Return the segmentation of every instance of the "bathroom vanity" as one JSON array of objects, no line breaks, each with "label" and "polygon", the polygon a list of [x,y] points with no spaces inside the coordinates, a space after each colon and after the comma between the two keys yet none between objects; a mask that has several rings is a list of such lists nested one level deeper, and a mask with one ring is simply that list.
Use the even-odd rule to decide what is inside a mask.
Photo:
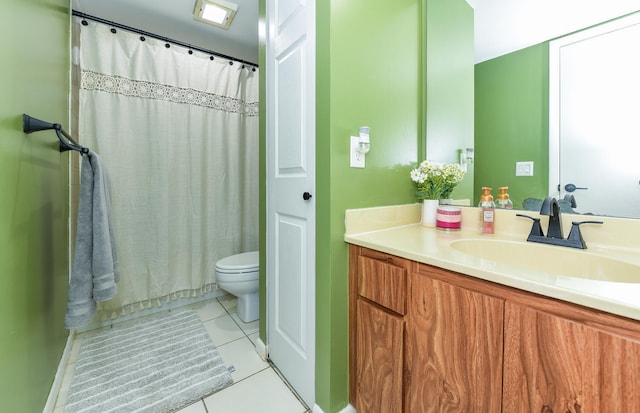
[{"label": "bathroom vanity", "polygon": [[[455,250],[451,245],[462,240],[495,241],[477,237],[472,227],[454,234],[416,225],[411,205],[398,210],[377,209],[348,212],[346,240],[349,244],[350,402],[358,412],[552,412],[567,413],[639,411],[640,405],[640,294],[640,272],[626,275],[623,282],[565,276],[500,262],[499,258],[485,259]],[[625,270],[635,270],[634,251],[620,248],[604,251],[629,265]],[[526,239],[528,223],[503,215],[502,222],[510,225]],[[518,243],[518,235],[512,236],[504,225],[500,241]],[[474,208],[469,208],[463,220],[473,220]],[[584,235],[587,240],[596,231]]]}]

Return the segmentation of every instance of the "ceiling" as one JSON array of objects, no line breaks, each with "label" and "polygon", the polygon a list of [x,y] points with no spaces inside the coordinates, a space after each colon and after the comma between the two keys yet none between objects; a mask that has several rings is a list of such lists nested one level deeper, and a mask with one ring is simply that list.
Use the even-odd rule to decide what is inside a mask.
[{"label": "ceiling", "polygon": [[[475,10],[475,61],[480,62],[557,37],[564,34],[640,9],[640,0],[466,0]],[[253,63],[258,63],[258,0],[231,0],[238,5],[238,11],[229,29],[225,30],[196,21],[192,15],[196,0],[72,0],[74,10],[166,37]]]}]

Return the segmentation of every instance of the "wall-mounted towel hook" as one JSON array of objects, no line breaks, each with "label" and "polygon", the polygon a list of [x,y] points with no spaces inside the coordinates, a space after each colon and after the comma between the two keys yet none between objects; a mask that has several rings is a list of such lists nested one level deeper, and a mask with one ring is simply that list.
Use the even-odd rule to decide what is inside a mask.
[{"label": "wall-mounted towel hook", "polygon": [[70,150],[74,150],[79,152],[82,154],[89,154],[89,149],[80,145],[64,130],[60,124],[55,124],[43,121],[23,113],[23,129],[24,133],[31,134],[29,133],[45,130],[55,130],[60,143],[60,152],[64,152]]}]

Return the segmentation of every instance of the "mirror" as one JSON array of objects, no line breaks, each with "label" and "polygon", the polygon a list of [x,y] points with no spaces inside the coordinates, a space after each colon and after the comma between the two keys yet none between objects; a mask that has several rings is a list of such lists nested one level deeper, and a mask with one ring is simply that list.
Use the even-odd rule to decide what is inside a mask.
[{"label": "mirror", "polygon": [[561,193],[578,200],[578,211],[582,213],[592,212],[601,215],[629,217],[640,217],[640,165],[637,161],[636,155],[640,149],[640,123],[637,118],[640,107],[640,57],[637,52],[640,41],[640,12],[554,40],[550,44],[550,100],[550,150],[549,190],[551,194],[557,193],[559,184]]},{"label": "mirror", "polygon": [[[638,5],[621,5],[620,1],[608,2],[590,13],[583,6],[567,9],[567,14],[563,17],[559,6],[549,6],[543,14],[549,22],[543,24],[535,18],[530,19],[545,31],[531,29],[528,37],[518,33],[499,32],[524,21],[512,16],[535,15],[531,3],[544,7],[546,1],[523,1],[498,10],[499,0],[469,0],[475,5],[476,29],[475,130],[475,195],[480,194],[480,186],[490,186],[496,189],[501,186],[507,186],[515,207],[535,210],[538,206],[535,201],[551,195],[561,199],[567,191],[557,191],[557,185],[550,184],[549,173],[549,121],[549,55],[550,39],[639,10]],[[635,211],[608,210],[612,202],[633,203],[629,196],[629,191],[597,191],[605,194],[605,201],[596,205],[590,204],[586,210],[580,210],[581,190],[568,194],[574,195],[577,202],[576,212],[615,216],[640,217],[640,204]],[[584,159],[590,168],[602,174],[604,184],[614,179],[605,172],[611,170],[580,155],[579,161]],[[516,176],[516,162],[533,162],[533,176]],[[483,33],[487,26],[487,10],[493,10],[491,22],[496,28],[493,37]],[[491,39],[499,44],[494,46],[492,51],[482,45]],[[580,177],[575,177],[576,182],[565,182],[581,188]],[[568,155],[563,153],[559,159],[560,164],[569,164],[563,158]],[[634,102],[635,108],[629,113],[638,113],[639,103]],[[525,39],[518,45],[513,44],[514,39]],[[605,155],[601,151],[595,159],[604,159]],[[567,158],[576,161],[576,151]],[[640,194],[640,186],[636,178],[635,188]],[[495,12],[502,13],[500,18],[496,18]],[[500,42],[499,38],[507,38],[507,42]],[[568,210],[572,210],[570,204],[565,204]],[[509,21],[504,24],[499,23],[505,19]],[[610,124],[619,123],[610,119]]]}]

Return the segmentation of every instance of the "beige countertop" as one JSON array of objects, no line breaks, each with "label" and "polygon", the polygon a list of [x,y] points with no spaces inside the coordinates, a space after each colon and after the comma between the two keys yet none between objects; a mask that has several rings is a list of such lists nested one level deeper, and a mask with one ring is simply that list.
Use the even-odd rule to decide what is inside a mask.
[{"label": "beige countertop", "polygon": [[[345,242],[373,249],[474,277],[634,319],[640,321],[640,220],[604,217],[604,225],[582,226],[584,238],[588,246],[587,251],[558,246],[547,247],[572,250],[566,255],[586,254],[615,259],[638,266],[638,273],[624,275],[639,282],[617,282],[578,278],[494,261],[460,252],[451,246],[456,240],[483,239],[517,243],[525,243],[531,227],[531,220],[514,216],[518,211],[496,211],[496,233],[492,235],[481,235],[479,228],[479,209],[472,207],[463,208],[462,229],[458,231],[444,231],[420,225],[420,204],[387,207],[347,210],[345,218]],[[563,224],[566,236],[573,220],[586,220],[583,216],[563,215]],[[542,217],[542,227],[546,233],[546,217]],[[527,215],[538,216],[538,214],[527,211]]]}]

